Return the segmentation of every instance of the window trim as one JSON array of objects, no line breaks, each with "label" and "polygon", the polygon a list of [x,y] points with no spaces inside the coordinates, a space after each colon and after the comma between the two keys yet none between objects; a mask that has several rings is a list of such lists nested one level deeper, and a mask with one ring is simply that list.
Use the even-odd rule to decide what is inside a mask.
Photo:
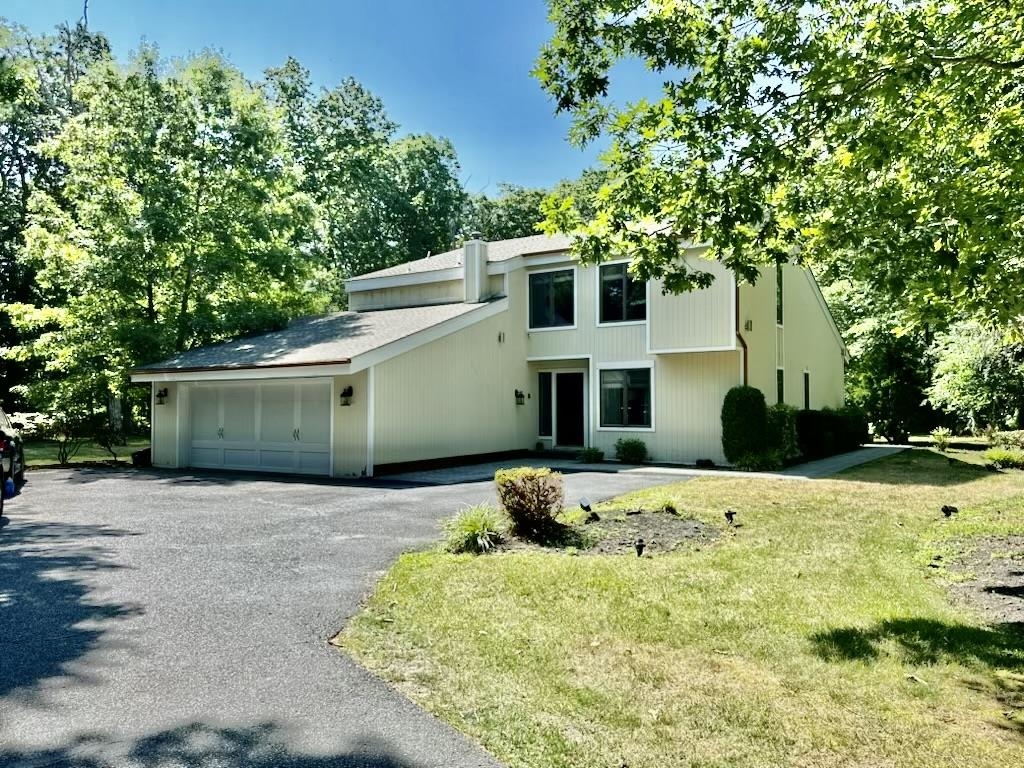
[{"label": "window trim", "polygon": [[[526,300],[527,310],[526,317],[528,333],[574,330],[578,328],[579,298],[579,277],[577,265],[572,264],[549,268],[526,271]],[[563,325],[535,328],[530,325],[532,314],[532,300],[530,286],[530,279],[532,275],[571,271],[573,278],[573,321],[571,325]]]},{"label": "window trim", "polygon": [[651,281],[645,281],[645,316],[643,320],[601,321],[601,290],[602,286],[601,271],[602,267],[620,264],[630,264],[632,260],[627,258],[607,261],[599,263],[595,270],[595,327],[621,327],[647,325],[650,316],[649,312],[651,300],[650,293]]},{"label": "window trim", "polygon": [[[628,433],[637,432],[652,433],[656,431],[656,374],[654,361],[650,360],[643,361],[618,361],[599,363],[596,367],[597,374],[595,378],[594,394],[596,413],[596,423],[595,430],[599,432],[615,432]],[[630,370],[644,368],[650,369],[650,427],[633,427],[601,426],[601,372],[605,370]]]}]

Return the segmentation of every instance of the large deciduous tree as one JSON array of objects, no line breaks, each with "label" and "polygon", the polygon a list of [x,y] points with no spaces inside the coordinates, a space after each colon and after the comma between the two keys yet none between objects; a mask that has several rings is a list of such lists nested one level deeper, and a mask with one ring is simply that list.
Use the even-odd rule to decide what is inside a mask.
[{"label": "large deciduous tree", "polygon": [[25,255],[36,272],[34,302],[8,303],[7,310],[18,327],[38,335],[15,349],[15,355],[45,360],[45,369],[29,387],[36,404],[62,411],[105,406],[104,395],[123,396],[129,367],[201,344],[278,325],[295,314],[317,308],[316,297],[307,291],[308,263],[299,246],[305,241],[312,207],[288,161],[279,124],[261,93],[215,55],[197,56],[168,74],[161,71],[155,51],[145,50],[124,70],[111,62],[97,66],[76,87],[84,111],[66,121],[58,135],[42,145],[43,155],[63,167],[65,176],[59,192],[36,189],[31,196]]},{"label": "large deciduous tree", "polygon": [[[1024,164],[1020,150],[1024,134],[1024,7],[1018,1],[964,0],[821,0],[798,4],[783,0],[548,0],[555,33],[541,54],[536,73],[560,110],[574,114],[573,139],[585,143],[605,133],[612,141],[605,159],[609,172],[595,216],[583,217],[569,201],[551,201],[547,208],[549,228],[581,232],[577,251],[590,262],[610,252],[630,252],[639,277],[665,276],[667,288],[678,291],[706,284],[709,276],[679,260],[680,237],[712,244],[709,255],[753,280],[759,263],[798,257],[819,262],[847,261],[851,275],[907,307],[912,321],[925,322],[957,309],[991,324],[1021,323],[1024,293],[1013,288],[1024,280]],[[661,97],[622,105],[611,98],[615,63],[632,58],[642,59],[661,82]]]}]

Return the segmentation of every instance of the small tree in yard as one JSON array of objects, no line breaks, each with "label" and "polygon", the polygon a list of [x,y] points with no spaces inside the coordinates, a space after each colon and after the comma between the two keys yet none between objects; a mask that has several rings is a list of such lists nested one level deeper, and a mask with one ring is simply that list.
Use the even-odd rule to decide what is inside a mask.
[{"label": "small tree in yard", "polygon": [[555,518],[563,506],[564,494],[561,474],[546,468],[521,467],[509,469],[500,469],[494,474],[500,504],[511,520],[513,534],[529,538],[541,538],[554,526]]}]

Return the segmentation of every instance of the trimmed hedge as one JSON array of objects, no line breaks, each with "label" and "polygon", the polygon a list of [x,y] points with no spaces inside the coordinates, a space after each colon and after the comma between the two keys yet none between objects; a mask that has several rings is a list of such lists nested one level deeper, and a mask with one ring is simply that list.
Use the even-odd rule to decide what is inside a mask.
[{"label": "trimmed hedge", "polygon": [[851,407],[845,407],[840,409],[802,410],[796,414],[797,437],[800,451],[804,458],[810,460],[826,457],[853,450],[868,441],[867,420],[859,410]]},{"label": "trimmed hedge", "polygon": [[768,424],[767,409],[763,393],[757,388],[746,386],[738,386],[729,390],[725,396],[721,413],[723,454],[730,463],[736,464],[741,460],[763,455],[768,450]]},{"label": "trimmed hedge", "polygon": [[796,421],[798,409],[783,403],[780,403],[767,408],[768,443],[769,451],[777,454],[778,461],[784,464],[798,458],[800,453]]}]

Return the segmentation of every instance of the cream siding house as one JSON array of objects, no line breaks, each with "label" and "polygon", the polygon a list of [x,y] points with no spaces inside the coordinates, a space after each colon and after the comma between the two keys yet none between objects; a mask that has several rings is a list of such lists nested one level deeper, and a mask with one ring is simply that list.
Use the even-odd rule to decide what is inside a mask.
[{"label": "cream siding house", "polygon": [[[419,461],[511,453],[540,447],[569,450],[595,446],[613,456],[615,442],[624,436],[644,440],[654,461],[691,463],[704,458],[722,464],[720,409],[727,390],[745,382],[762,389],[768,401],[815,408],[842,405],[846,350],[810,271],[791,265],[764,270],[756,285],[737,285],[731,273],[717,263],[698,261],[716,276],[712,287],[682,296],[662,295],[660,282],[632,282],[622,260],[584,268],[570,259],[567,238],[536,236],[492,243],[470,239],[463,248],[347,280],[350,312],[300,320],[279,332],[191,351],[133,372],[133,381],[152,383],[154,465],[290,472],[344,477],[368,476]],[[702,250],[693,247],[686,258],[698,260]]]}]

